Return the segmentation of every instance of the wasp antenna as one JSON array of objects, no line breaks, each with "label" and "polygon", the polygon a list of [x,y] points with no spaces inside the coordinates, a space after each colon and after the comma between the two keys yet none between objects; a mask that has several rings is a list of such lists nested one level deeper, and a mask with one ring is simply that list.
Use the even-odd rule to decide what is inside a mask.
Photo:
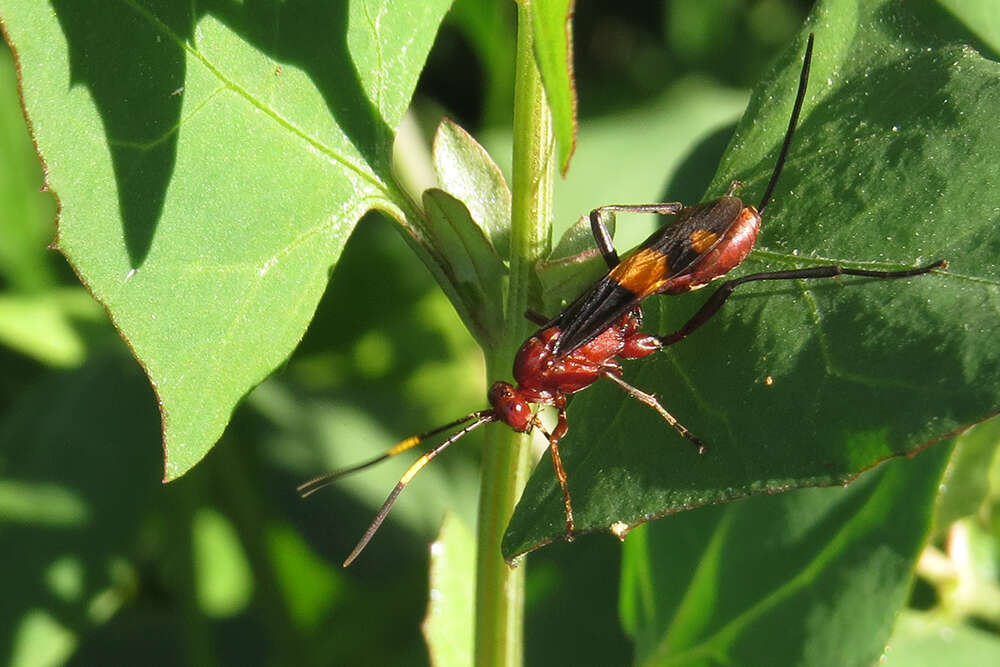
[{"label": "wasp antenna", "polygon": [[801,72],[799,85],[789,124],[778,159],[762,199],[758,207],[758,212],[762,213],[769,203],[787,156],[792,138],[794,134],[804,99],[808,81],[815,34],[810,33],[808,39]]},{"label": "wasp antenna", "polygon": [[[429,462],[446,448],[472,431],[482,425],[497,420],[496,414],[492,411],[487,410],[474,413],[456,423],[460,423],[472,418],[476,420],[451,436],[443,442],[423,455],[412,464],[403,475],[382,506],[358,543],[343,563],[343,567],[349,566],[358,556],[368,544],[383,522],[398,496],[414,476]],[[437,429],[431,433],[436,433],[444,429]],[[451,426],[458,425],[454,422]]]},{"label": "wasp antenna", "polygon": [[347,468],[324,474],[309,480],[299,485],[296,489],[301,498],[305,498],[342,477],[375,465],[385,460],[410,449],[428,438],[466,422],[474,418],[481,418],[487,413],[493,414],[491,411],[478,411],[438,427],[430,431],[407,438],[396,445],[386,452],[371,459]]},{"label": "wasp antenna", "polygon": [[374,465],[388,458],[392,455],[390,451],[354,466],[318,476],[303,483],[296,488],[301,498],[306,498],[341,477]]}]

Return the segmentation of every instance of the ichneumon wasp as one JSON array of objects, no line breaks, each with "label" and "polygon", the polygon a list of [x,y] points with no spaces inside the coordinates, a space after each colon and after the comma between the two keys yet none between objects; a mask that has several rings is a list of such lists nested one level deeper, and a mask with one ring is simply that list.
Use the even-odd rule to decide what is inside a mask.
[{"label": "ichneumon wasp", "polygon": [[[750,274],[724,282],[680,329],[663,336],[640,332],[643,299],[656,294],[672,295],[698,289],[723,276],[743,262],[755,245],[763,214],[777,185],[798,121],[807,88],[814,38],[809,35],[791,117],[773,172],[757,207],[745,205],[735,194],[741,183],[733,181],[724,197],[692,206],[675,203],[603,206],[590,212],[589,219],[596,244],[609,269],[607,274],[552,319],[531,311],[525,316],[541,328],[520,347],[513,364],[514,383],[495,381],[487,394],[490,406],[427,432],[406,439],[382,455],[349,468],[325,474],[297,487],[303,498],[344,475],[356,472],[403,452],[436,435],[461,426],[459,430],[416,460],[405,472],[344,564],[352,563],[376,533],[400,493],[420,469],[455,442],[486,423],[501,422],[522,434],[537,429],[548,439],[549,451],[563,495],[567,540],[574,535],[572,499],[557,445],[569,430],[566,409],[568,396],[588,387],[602,377],[611,380],[631,396],[650,407],[702,454],[705,444],[680,423],[653,396],[625,382],[618,359],[640,359],[684,339],[715,315],[737,286],[756,281],[828,278],[842,275],[889,279],[917,276],[948,265],[942,260],[919,268],[897,271],[878,271],[844,268],[834,265]],[[620,260],[606,225],[619,212],[675,215],[674,223],[661,228]],[[547,431],[530,405],[552,405],[557,411],[556,427]]]}]

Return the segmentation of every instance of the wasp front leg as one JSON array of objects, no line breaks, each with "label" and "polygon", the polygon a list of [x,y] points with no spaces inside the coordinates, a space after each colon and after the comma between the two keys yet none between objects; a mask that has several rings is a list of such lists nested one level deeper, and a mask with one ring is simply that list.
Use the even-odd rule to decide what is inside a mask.
[{"label": "wasp front leg", "polygon": [[589,217],[593,235],[598,248],[610,269],[618,265],[620,261],[607,226],[607,221],[615,221],[615,212],[650,213],[664,215],[673,215],[681,211],[684,207],[683,203],[675,202],[634,205],[608,205],[600,207],[591,211]]},{"label": "wasp front leg", "polygon": [[560,396],[555,405],[558,412],[557,425],[550,435],[536,419],[535,425],[549,441],[549,449],[557,479],[560,484],[564,500],[566,535],[567,541],[573,541],[575,528],[571,497],[568,485],[567,476],[559,453],[558,444],[568,431],[568,421],[566,413],[566,400],[564,396]]}]

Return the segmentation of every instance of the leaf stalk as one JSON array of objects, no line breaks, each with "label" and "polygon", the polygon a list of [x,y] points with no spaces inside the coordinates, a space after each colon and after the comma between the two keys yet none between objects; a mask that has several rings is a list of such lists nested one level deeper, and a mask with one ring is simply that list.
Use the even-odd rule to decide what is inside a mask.
[{"label": "leaf stalk", "polygon": [[[554,152],[554,139],[551,116],[534,56],[531,11],[528,3],[518,3],[518,28],[516,50],[512,177],[512,210],[510,278],[506,302],[504,344],[487,352],[488,378],[509,377],[511,363],[518,346],[530,332],[531,326],[523,317],[524,311],[540,303],[540,289],[534,269],[550,248]],[[512,569],[502,558],[500,545],[504,531],[534,463],[529,437],[514,432],[502,425],[488,427],[484,454],[478,528],[476,595],[475,665],[492,667],[515,667],[523,664],[524,564]]]}]

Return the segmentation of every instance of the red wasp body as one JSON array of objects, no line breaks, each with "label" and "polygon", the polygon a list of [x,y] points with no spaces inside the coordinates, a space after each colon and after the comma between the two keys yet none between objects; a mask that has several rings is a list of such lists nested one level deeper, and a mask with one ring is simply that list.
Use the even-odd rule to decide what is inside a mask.
[{"label": "red wasp body", "polygon": [[[413,463],[400,480],[344,565],[353,561],[374,535],[399,493],[425,464],[453,443],[482,424],[501,421],[520,433],[539,429],[548,439],[549,450],[564,499],[567,539],[574,537],[574,523],[571,496],[557,445],[568,431],[566,408],[569,395],[582,390],[603,377],[614,382],[634,398],[652,408],[681,435],[703,452],[704,444],[666,411],[656,398],[624,382],[619,360],[645,357],[682,340],[710,319],[740,284],[756,281],[821,278],[848,275],[876,278],[899,278],[920,275],[947,264],[943,260],[914,270],[878,271],[826,266],[751,274],[724,282],[681,328],[664,336],[642,333],[642,300],[655,294],[674,295],[700,288],[721,277],[743,262],[756,242],[762,218],[784,164],[805,95],[813,42],[810,34],[790,123],[771,177],[758,207],[747,206],[734,194],[740,185],[735,180],[723,198],[687,207],[678,203],[603,206],[590,212],[590,222],[595,241],[609,269],[607,274],[551,320],[531,311],[526,316],[541,327],[520,347],[513,364],[514,384],[498,380],[487,393],[491,408],[472,413],[445,426],[405,440],[383,455],[353,467],[316,478],[298,487],[304,497],[340,476],[365,468],[413,447],[430,436],[465,425]],[[674,222],[658,230],[620,261],[606,224],[618,212],[652,213],[675,216]],[[550,434],[545,429],[531,405],[552,405],[557,411],[557,424]]]},{"label": "red wasp body", "polygon": [[621,367],[615,358],[632,359],[643,357],[661,348],[654,336],[638,333],[642,317],[641,309],[637,307],[583,345],[569,352],[561,353],[556,350],[563,331],[556,325],[544,328],[529,338],[520,349],[515,358],[513,372],[517,388],[505,382],[494,383],[489,394],[491,405],[502,413],[511,413],[513,417],[501,419],[518,432],[530,430],[531,422],[520,417],[520,411],[508,407],[511,403],[523,402],[558,406],[565,394],[572,394],[589,386],[607,373],[621,376]]},{"label": "red wasp body", "polygon": [[[569,432],[566,412],[567,396],[588,387],[603,376],[617,383],[631,395],[655,409],[680,433],[696,444],[700,454],[704,449],[703,444],[672,417],[653,397],[629,385],[621,378],[622,368],[616,358],[635,359],[647,356],[661,349],[660,338],[639,332],[642,321],[641,306],[635,305],[615,322],[599,331],[579,346],[559,351],[564,332],[558,324],[544,327],[526,341],[519,350],[514,360],[514,376],[517,386],[500,380],[491,386],[488,397],[493,410],[484,412],[493,421],[502,421],[517,432],[529,432],[536,427],[546,435],[555,471],[563,492],[567,538],[572,539],[574,528],[572,502],[557,443]],[[552,405],[558,411],[558,423],[551,433],[546,432],[529,404]]]}]

